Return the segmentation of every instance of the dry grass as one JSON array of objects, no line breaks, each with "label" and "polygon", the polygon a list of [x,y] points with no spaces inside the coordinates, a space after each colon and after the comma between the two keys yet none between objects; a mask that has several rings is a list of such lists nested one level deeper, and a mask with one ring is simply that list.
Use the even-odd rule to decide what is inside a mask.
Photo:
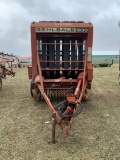
[{"label": "dry grass", "polygon": [[37,102],[32,99],[29,92],[29,85],[30,81],[28,80],[27,69],[23,68],[19,69],[16,69],[16,75],[14,78],[10,77],[3,81],[3,88],[0,94],[0,160],[55,160],[120,160],[120,94],[120,87],[117,82],[118,74],[118,65],[114,64],[113,66],[106,68],[94,68],[94,79],[92,85],[92,92],[91,99],[87,102],[83,102],[84,110],[76,119],[69,136],[64,136],[61,130],[57,125],[56,132],[56,137],[58,142],[54,145],[49,145],[48,142],[51,136],[51,124],[45,124],[45,121],[47,121],[51,118],[51,114],[45,102]]}]

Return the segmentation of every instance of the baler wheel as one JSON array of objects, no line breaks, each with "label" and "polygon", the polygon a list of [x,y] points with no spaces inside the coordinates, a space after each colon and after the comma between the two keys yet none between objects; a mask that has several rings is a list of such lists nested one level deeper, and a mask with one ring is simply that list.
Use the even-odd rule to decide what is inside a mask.
[{"label": "baler wheel", "polygon": [[91,89],[86,89],[84,94],[83,95],[83,99],[87,101],[90,99]]},{"label": "baler wheel", "polygon": [[43,99],[43,97],[42,97],[40,92],[37,86],[35,87],[33,83],[32,82],[31,80],[30,87],[30,93],[32,97],[39,101],[41,99]]},{"label": "baler wheel", "polygon": [[120,72],[118,76],[118,82],[120,86]]},{"label": "baler wheel", "polygon": [[2,79],[0,77],[0,91],[2,88]]},{"label": "baler wheel", "polygon": [[34,88],[34,87],[32,82],[31,80],[30,87],[30,93],[33,98],[32,88],[33,90]]}]

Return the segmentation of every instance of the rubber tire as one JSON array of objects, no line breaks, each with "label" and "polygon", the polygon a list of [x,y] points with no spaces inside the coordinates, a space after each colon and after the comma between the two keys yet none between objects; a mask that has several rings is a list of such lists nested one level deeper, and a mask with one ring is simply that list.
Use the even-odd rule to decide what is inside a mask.
[{"label": "rubber tire", "polygon": [[30,93],[33,98],[32,88],[33,90],[34,88],[34,87],[32,83],[32,82],[31,80],[30,87]]},{"label": "rubber tire", "polygon": [[118,76],[118,82],[120,86],[120,72]]},{"label": "rubber tire", "polygon": [[2,88],[2,79],[0,77],[0,91]]}]

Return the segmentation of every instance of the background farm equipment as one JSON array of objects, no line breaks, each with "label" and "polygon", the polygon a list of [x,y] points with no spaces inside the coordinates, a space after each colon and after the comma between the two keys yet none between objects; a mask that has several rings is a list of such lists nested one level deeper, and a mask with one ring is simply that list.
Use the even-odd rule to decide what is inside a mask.
[{"label": "background farm equipment", "polygon": [[13,72],[13,63],[15,60],[19,61],[19,59],[15,56],[12,54],[6,54],[2,52],[0,52],[0,90],[2,87],[2,78],[6,78],[7,75],[11,75],[13,78],[15,76],[15,72]]},{"label": "background farm equipment", "polygon": [[31,66],[32,60],[31,61],[31,56],[27,56],[29,57],[21,57],[19,58],[19,62],[18,66],[19,68],[23,68],[26,67]]},{"label": "background farm equipment", "polygon": [[110,59],[105,59],[105,62],[93,63],[92,66],[95,67],[111,67],[112,64],[113,66],[113,60],[112,58],[110,63]]},{"label": "background farm equipment", "polygon": [[[76,22],[61,22],[57,21],[55,22],[33,22],[31,25],[31,35],[32,57],[32,66],[28,68],[29,78],[33,80],[31,80],[30,91],[32,96],[38,99],[44,98],[49,108],[53,115],[53,121],[52,125],[53,129],[52,140],[53,144],[55,141],[55,124],[58,124],[65,134],[69,133],[69,131],[76,116],[82,112],[82,106],[81,102],[83,98],[88,100],[90,96],[92,77],[93,79],[92,56],[92,52],[93,30],[93,25],[90,23],[85,23],[80,21]],[[57,99],[61,97],[63,97],[64,100],[60,103],[54,106],[52,105],[51,100],[55,98]]]},{"label": "background farm equipment", "polygon": [[94,62],[93,67],[111,67],[112,64],[110,63],[95,63]]}]

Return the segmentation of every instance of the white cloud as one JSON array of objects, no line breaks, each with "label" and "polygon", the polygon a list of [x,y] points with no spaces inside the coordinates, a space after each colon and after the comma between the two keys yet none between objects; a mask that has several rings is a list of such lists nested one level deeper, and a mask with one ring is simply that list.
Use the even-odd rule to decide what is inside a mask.
[{"label": "white cloud", "polygon": [[18,0],[20,1],[12,0],[5,0],[0,2],[0,7],[1,5],[0,14],[0,50],[6,52],[12,52],[16,54],[25,55],[30,55],[31,50],[30,43],[30,25],[32,21],[51,20],[58,20],[62,21],[66,20],[73,21],[81,21],[92,22],[94,27],[94,37],[93,50],[118,50],[119,46],[120,38],[120,29],[118,26],[118,22],[120,19],[120,4],[119,0],[113,0],[115,1],[109,0],[90,0],[92,1],[84,0],[51,0],[53,1],[47,0],[37,0],[33,1],[29,0]]}]

